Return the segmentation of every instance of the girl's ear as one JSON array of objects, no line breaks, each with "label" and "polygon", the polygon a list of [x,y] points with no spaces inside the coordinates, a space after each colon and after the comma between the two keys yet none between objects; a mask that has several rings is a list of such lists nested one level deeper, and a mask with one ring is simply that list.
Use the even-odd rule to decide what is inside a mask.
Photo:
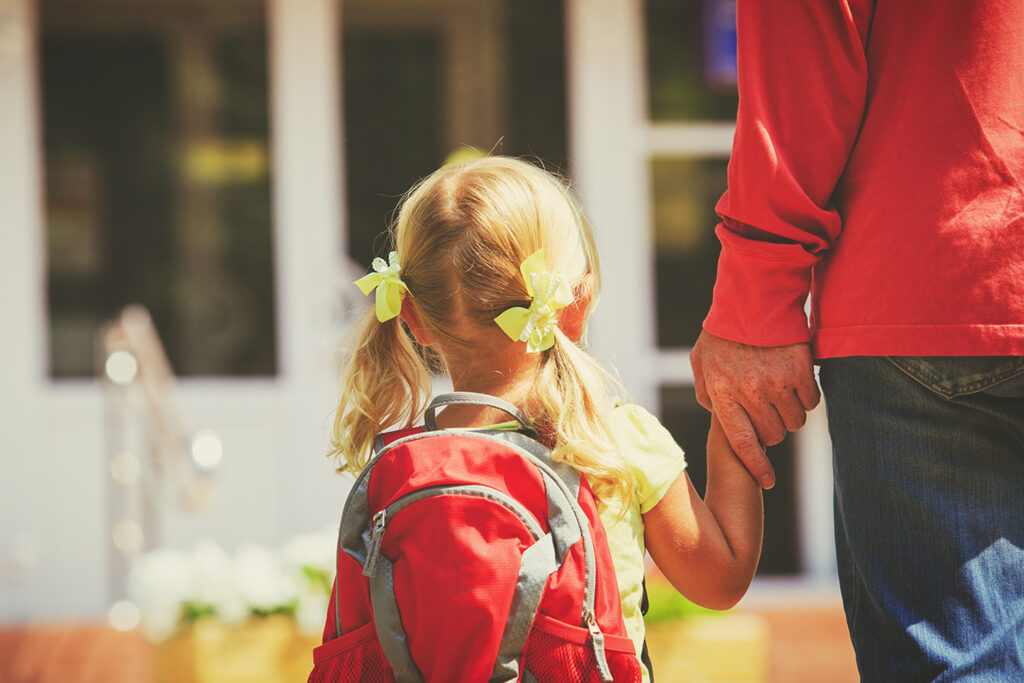
[{"label": "girl's ear", "polygon": [[593,297],[593,274],[587,273],[581,281],[574,289],[574,302],[559,312],[559,327],[565,335],[575,342],[579,340],[583,334],[586,314]]},{"label": "girl's ear", "polygon": [[417,342],[422,346],[430,346],[433,342],[432,338],[428,332],[426,326],[423,322],[415,305],[412,301],[412,296],[406,295],[402,301],[401,312],[401,317],[405,321]]}]

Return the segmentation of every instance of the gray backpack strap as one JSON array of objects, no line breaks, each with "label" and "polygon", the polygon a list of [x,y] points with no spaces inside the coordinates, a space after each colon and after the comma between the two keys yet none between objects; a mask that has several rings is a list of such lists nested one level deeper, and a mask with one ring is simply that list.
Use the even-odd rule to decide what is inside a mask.
[{"label": "gray backpack strap", "polygon": [[414,662],[409,649],[407,634],[402,624],[394,590],[393,565],[386,557],[381,556],[378,561],[379,565],[378,571],[369,580],[371,606],[373,611],[373,621],[380,645],[388,663],[392,668],[396,683],[423,683],[423,677]]},{"label": "gray backpack strap", "polygon": [[520,657],[532,625],[536,617],[548,578],[559,567],[559,562],[555,555],[555,545],[553,537],[550,533],[542,537],[523,553],[516,589],[490,680],[490,683],[503,683],[517,680],[520,666]]},{"label": "gray backpack strap", "polygon": [[508,414],[525,427],[529,425],[527,418],[516,406],[500,398],[486,394],[471,392],[453,392],[436,396],[428,405],[424,414],[424,427],[426,431],[437,431],[436,418],[436,412],[439,407],[450,405],[479,405],[498,409]]}]

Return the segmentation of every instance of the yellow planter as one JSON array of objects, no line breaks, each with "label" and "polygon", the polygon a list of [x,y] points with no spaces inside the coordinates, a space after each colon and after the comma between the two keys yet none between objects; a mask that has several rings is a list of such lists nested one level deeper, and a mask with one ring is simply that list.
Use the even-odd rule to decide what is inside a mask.
[{"label": "yellow planter", "polygon": [[[157,683],[293,683],[305,681],[312,667],[312,651],[320,640],[299,634],[292,619],[277,615],[250,620],[240,625],[227,625],[213,618],[202,619],[187,630],[155,647],[155,671]],[[768,628],[764,619],[755,615],[738,614],[698,615],[677,621],[661,622],[647,627],[647,640],[657,680],[690,683],[762,683],[767,680]]]},{"label": "yellow planter", "polygon": [[320,641],[299,633],[292,619],[281,614],[263,618],[254,618],[237,625],[228,625],[212,618],[201,619],[188,629],[155,647],[155,671],[157,683],[293,683],[305,681],[312,667],[312,650]]},{"label": "yellow planter", "polygon": [[656,680],[663,681],[693,683],[762,683],[767,680],[768,662],[768,626],[764,619],[755,615],[730,613],[717,615],[697,615],[682,620],[656,623],[647,627],[647,641]]}]

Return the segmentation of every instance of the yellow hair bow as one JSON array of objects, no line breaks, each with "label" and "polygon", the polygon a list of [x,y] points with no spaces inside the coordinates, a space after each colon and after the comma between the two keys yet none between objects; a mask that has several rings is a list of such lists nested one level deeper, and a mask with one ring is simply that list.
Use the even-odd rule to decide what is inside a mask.
[{"label": "yellow hair bow", "polygon": [[575,298],[568,282],[561,273],[548,271],[542,248],[527,258],[520,266],[528,294],[533,298],[529,308],[515,307],[508,309],[495,318],[495,321],[511,339],[527,342],[527,352],[537,352],[546,350],[554,345],[554,330],[557,324],[557,311],[571,304]]},{"label": "yellow hair bow", "polygon": [[381,258],[375,258],[372,263],[373,272],[353,282],[366,296],[377,287],[375,302],[377,319],[382,323],[395,317],[400,313],[402,300],[408,288],[398,275],[401,269],[396,251],[390,251],[387,263]]}]

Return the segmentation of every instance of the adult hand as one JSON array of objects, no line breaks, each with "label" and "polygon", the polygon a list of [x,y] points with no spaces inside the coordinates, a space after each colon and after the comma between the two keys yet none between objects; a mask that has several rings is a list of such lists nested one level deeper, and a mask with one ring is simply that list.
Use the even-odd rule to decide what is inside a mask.
[{"label": "adult hand", "polygon": [[794,431],[805,425],[806,412],[816,407],[821,397],[815,378],[809,344],[803,343],[772,347],[751,346],[717,337],[703,331],[690,354],[698,403],[717,416],[734,451],[757,481],[765,488],[772,488],[775,480],[773,469],[764,451],[764,447],[779,443],[789,431]]}]

